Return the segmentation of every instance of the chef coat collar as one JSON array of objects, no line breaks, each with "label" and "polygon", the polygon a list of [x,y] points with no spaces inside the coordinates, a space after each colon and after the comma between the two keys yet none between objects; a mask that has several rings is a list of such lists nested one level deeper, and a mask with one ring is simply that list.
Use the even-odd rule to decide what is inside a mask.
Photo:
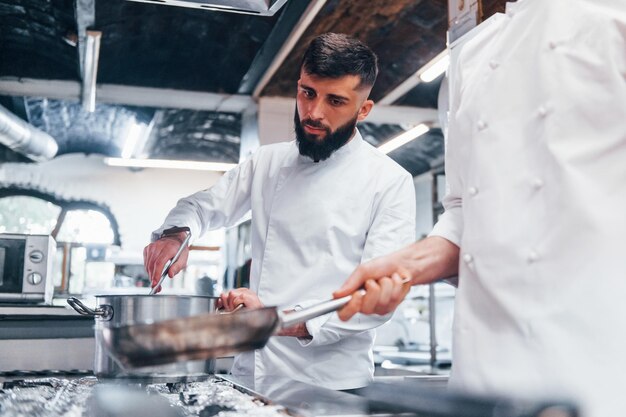
[{"label": "chef coat collar", "polygon": [[[298,153],[298,163],[305,164],[321,164],[330,161],[338,159],[355,152],[355,151],[360,145],[363,140],[359,130],[355,127],[355,133],[352,139],[347,143],[340,148],[333,152],[330,157],[323,161],[315,162],[308,156],[304,156]],[[297,142],[294,143],[297,149]]]},{"label": "chef coat collar", "polygon": [[506,14],[511,17],[520,11],[523,6],[524,8],[527,4],[532,2],[532,0],[518,0],[515,2],[507,2],[506,5]]}]

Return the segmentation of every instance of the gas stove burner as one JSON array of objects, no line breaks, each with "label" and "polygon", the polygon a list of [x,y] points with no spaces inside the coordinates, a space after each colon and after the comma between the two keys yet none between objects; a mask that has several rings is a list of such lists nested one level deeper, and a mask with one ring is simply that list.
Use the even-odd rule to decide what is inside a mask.
[{"label": "gas stove burner", "polygon": [[141,385],[158,384],[182,384],[194,382],[201,382],[215,379],[214,375],[207,374],[203,374],[179,376],[174,376],[154,374],[152,375],[119,375],[111,378],[105,377],[99,377],[99,379],[102,383],[119,384],[137,384]]},{"label": "gas stove burner", "polygon": [[0,415],[8,417],[26,416],[41,417],[82,415],[75,412],[84,408],[93,388],[97,381],[94,377],[88,377],[71,380],[55,378],[47,378],[32,380],[15,381],[3,384],[3,388],[0,392]]},{"label": "gas stove burner", "polygon": [[218,413],[223,412],[230,412],[235,411],[235,410],[229,407],[222,406],[216,405],[208,405],[199,413],[199,417],[209,417],[216,416]]},{"label": "gas stove burner", "polygon": [[210,417],[216,415],[232,417],[284,417],[286,412],[284,407],[270,404],[260,399],[243,392],[236,385],[217,377],[213,377],[208,380],[199,382],[155,384],[147,387],[148,393],[155,392],[167,398],[172,405],[182,406],[189,415],[204,417]]}]

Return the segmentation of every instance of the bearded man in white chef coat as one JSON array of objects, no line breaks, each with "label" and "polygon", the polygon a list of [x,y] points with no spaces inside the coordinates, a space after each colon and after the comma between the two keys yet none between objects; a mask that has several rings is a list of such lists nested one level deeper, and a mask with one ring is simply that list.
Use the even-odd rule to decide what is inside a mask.
[{"label": "bearded man in white chef coat", "polygon": [[[368,97],[377,75],[377,58],[369,48],[357,40],[338,34],[324,34],[312,41],[303,58],[298,86],[295,120],[296,141],[261,146],[252,157],[227,173],[215,186],[179,201],[160,228],[153,233],[153,241],[144,251],[145,263],[154,284],[167,260],[173,257],[185,233],[171,227],[187,227],[195,237],[208,230],[235,225],[251,210],[252,216],[251,239],[252,258],[250,289],[237,289],[221,296],[221,303],[229,311],[241,304],[250,309],[267,305],[293,311],[327,299],[360,262],[391,252],[415,239],[415,193],[411,175],[362,139],[356,124],[366,118],[374,103]],[[362,387],[372,380],[374,329],[388,318],[361,316],[344,323],[332,313],[283,331],[280,337],[272,337],[264,349],[238,354],[231,373],[241,375],[273,375],[284,376],[333,389],[350,389]],[[188,254],[186,250],[168,273],[172,277],[185,266]]]},{"label": "bearded man in white chef coat", "polygon": [[468,391],[515,396],[567,396],[580,403],[584,416],[610,417],[626,415],[626,123],[626,2],[603,0],[526,0],[507,4],[507,13],[485,21],[483,30],[464,44],[455,67],[451,69],[451,111],[446,156],[446,173],[449,190],[444,202],[446,210],[428,238],[359,267],[336,297],[347,295],[367,282],[367,296],[357,296],[339,315],[347,320],[354,312],[386,314],[395,308],[409,288],[400,284],[400,277],[410,277],[415,285],[459,274],[455,313],[451,387]]}]

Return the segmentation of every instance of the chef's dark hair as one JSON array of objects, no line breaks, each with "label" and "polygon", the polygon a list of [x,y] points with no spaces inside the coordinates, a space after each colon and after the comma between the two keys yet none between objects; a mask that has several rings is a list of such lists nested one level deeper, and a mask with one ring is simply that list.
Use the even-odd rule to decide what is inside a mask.
[{"label": "chef's dark hair", "polygon": [[316,37],[310,44],[304,55],[301,68],[308,74],[326,78],[338,78],[348,75],[358,75],[361,80],[359,88],[369,88],[374,85],[378,72],[377,57],[370,48],[358,40],[344,34],[326,33]]}]

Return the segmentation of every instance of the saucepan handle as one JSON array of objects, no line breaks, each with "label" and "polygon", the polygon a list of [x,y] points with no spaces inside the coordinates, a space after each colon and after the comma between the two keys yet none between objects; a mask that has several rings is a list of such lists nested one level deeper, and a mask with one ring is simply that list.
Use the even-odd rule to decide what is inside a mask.
[{"label": "saucepan handle", "polygon": [[76,311],[80,314],[93,317],[99,317],[104,320],[110,320],[113,316],[113,310],[111,306],[107,305],[102,305],[95,309],[90,308],[84,304],[78,299],[74,297],[67,298],[67,303]]}]

